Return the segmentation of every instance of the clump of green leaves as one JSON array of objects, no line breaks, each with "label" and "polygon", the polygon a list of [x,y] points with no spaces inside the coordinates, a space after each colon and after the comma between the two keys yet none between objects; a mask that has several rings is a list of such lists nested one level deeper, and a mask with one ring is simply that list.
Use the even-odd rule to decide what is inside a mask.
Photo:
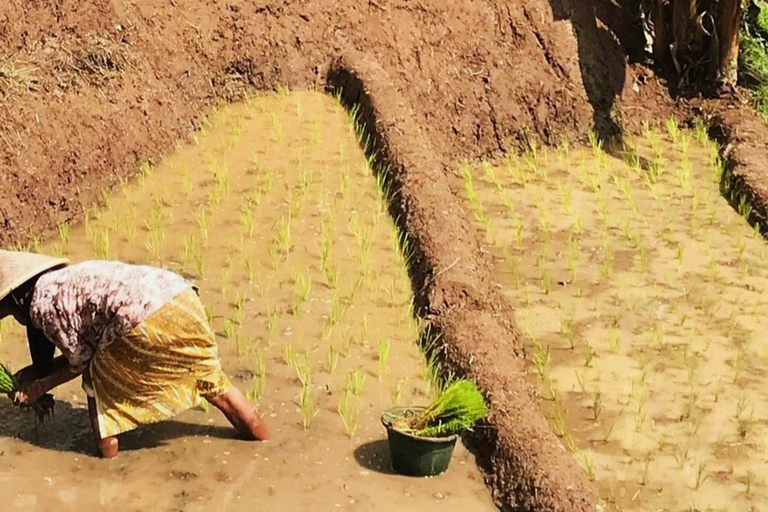
[{"label": "clump of green leaves", "polygon": [[408,431],[414,435],[425,437],[441,437],[453,435],[472,427],[476,422],[484,418],[488,412],[484,397],[475,384],[471,381],[464,379],[458,379],[446,385],[439,395],[435,398],[431,404],[418,414],[405,420],[405,425],[395,425],[400,429]]}]

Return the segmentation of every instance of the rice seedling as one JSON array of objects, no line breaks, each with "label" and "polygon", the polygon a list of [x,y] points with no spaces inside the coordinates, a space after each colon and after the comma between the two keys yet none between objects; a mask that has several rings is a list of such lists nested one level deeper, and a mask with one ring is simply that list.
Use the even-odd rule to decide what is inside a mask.
[{"label": "rice seedling", "polygon": [[295,368],[296,364],[296,358],[294,353],[292,344],[287,342],[284,348],[283,359],[285,364],[290,368]]},{"label": "rice seedling", "polygon": [[596,423],[599,419],[602,411],[602,395],[600,391],[598,391],[594,394],[592,406],[593,414],[593,419]]},{"label": "rice seedling", "polygon": [[[540,278],[543,289],[545,294],[549,295],[552,290],[554,282],[554,278],[550,273],[546,265],[539,264],[540,272]],[[542,261],[541,259],[538,261]]]},{"label": "rice seedling", "polygon": [[310,299],[312,286],[312,281],[311,276],[305,274],[294,270],[294,284],[295,290],[294,299],[292,305],[292,315],[298,315],[300,307]]},{"label": "rice seedling", "polygon": [[259,207],[263,201],[264,193],[263,189],[259,186],[254,188],[251,193],[246,196],[246,203],[247,207],[251,209],[255,209]]},{"label": "rice seedling", "polygon": [[205,207],[201,207],[195,217],[199,230],[200,235],[202,240],[205,241],[208,239],[208,225],[206,215],[206,211]]},{"label": "rice seedling", "polygon": [[641,245],[637,253],[638,257],[638,267],[641,272],[647,272],[649,269],[649,259],[648,252],[647,248],[643,245]]},{"label": "rice seedling", "polygon": [[312,120],[310,143],[313,148],[317,148],[319,144],[320,140],[321,132],[320,128],[321,128],[319,119]]},{"label": "rice seedling", "polygon": [[344,428],[350,438],[354,437],[359,427],[358,418],[358,410],[355,396],[347,388],[341,392],[338,405],[337,410],[342,420]]},{"label": "rice seedling", "polygon": [[594,156],[598,157],[603,151],[603,142],[600,138],[598,134],[593,128],[588,131],[588,138],[589,144],[593,151]]},{"label": "rice seedling", "polygon": [[225,318],[223,324],[223,331],[225,336],[227,340],[234,340],[235,336],[235,327],[233,322],[229,318]]},{"label": "rice seedling", "polygon": [[745,194],[740,194],[739,197],[738,208],[738,212],[745,220],[749,221],[752,214],[753,208],[751,203]]},{"label": "rice seedling", "polygon": [[291,225],[292,219],[290,215],[286,216],[282,216],[279,221],[277,234],[275,236],[276,243],[283,255],[287,257],[291,247]]},{"label": "rice seedling", "polygon": [[229,297],[229,285],[230,287],[229,271],[221,273],[220,278],[221,279],[220,284],[220,290],[222,297],[227,298]]},{"label": "rice seedling", "polygon": [[249,338],[245,340],[239,332],[235,334],[235,340],[236,353],[239,357],[244,354],[247,346],[252,346],[252,340]]},{"label": "rice seedling", "polygon": [[477,220],[487,229],[488,225],[490,221],[483,211],[482,203],[475,188],[471,168],[469,164],[465,161],[460,164],[460,170],[464,179],[465,191],[470,202],[472,210]]},{"label": "rice seedling", "polygon": [[355,396],[360,396],[364,389],[366,379],[366,375],[358,369],[354,370],[346,374],[346,389],[350,392]]},{"label": "rice seedling", "polygon": [[320,270],[325,272],[327,269],[330,256],[333,238],[332,227],[327,222],[323,221],[321,229],[322,229],[322,239],[320,249]]},{"label": "rice seedling", "polygon": [[621,344],[620,334],[619,330],[615,328],[611,328],[609,331],[609,337],[608,341],[609,345],[609,349],[612,353],[616,353],[619,349]]},{"label": "rice seedling", "polygon": [[340,269],[337,264],[333,263],[334,264],[327,264],[324,270],[327,285],[332,289],[337,289],[339,281],[340,273]]},{"label": "rice seedling", "polygon": [[268,260],[272,269],[276,270],[280,263],[283,257],[283,255],[275,239],[268,249]]},{"label": "rice seedling", "polygon": [[[338,295],[334,295],[332,299],[329,314],[328,321],[329,325],[334,326],[338,325],[341,321],[345,315],[350,304],[342,299]],[[364,328],[367,323],[367,315],[365,318]]]},{"label": "rice seedling", "polygon": [[244,232],[247,238],[252,238],[255,226],[254,221],[254,214],[253,209],[247,206],[241,210],[240,219]]},{"label": "rice seedling", "polygon": [[693,486],[692,486],[694,490],[698,490],[703,483],[707,480],[709,476],[706,472],[707,467],[709,462],[700,462],[697,467],[696,475],[695,480]]},{"label": "rice seedling", "polygon": [[296,373],[298,379],[302,386],[306,387],[312,384],[312,365],[308,354],[305,354],[300,357],[294,357],[294,361],[293,368]]},{"label": "rice seedling", "polygon": [[154,258],[159,258],[166,235],[162,220],[162,214],[159,210],[153,209],[150,214],[150,219],[144,223],[148,232],[148,236],[145,242],[145,247],[149,253]]},{"label": "rice seedling", "polygon": [[378,369],[379,379],[381,379],[386,371],[389,358],[390,350],[391,345],[389,339],[379,341],[378,364]]},{"label": "rice seedling", "polygon": [[275,309],[269,309],[267,315],[267,325],[268,341],[271,341],[274,337],[278,325],[279,317],[279,311]]},{"label": "rice seedling", "polygon": [[256,276],[257,267],[254,263],[252,258],[246,256],[243,261],[244,261],[244,267],[246,271],[246,275],[248,279],[248,284],[253,284]]},{"label": "rice seedling", "polygon": [[266,390],[266,375],[262,373],[256,373],[251,386],[246,392],[246,398],[253,403],[258,403],[263,396]]},{"label": "rice seedling", "polygon": [[299,178],[299,184],[298,186],[300,191],[304,192],[311,184],[313,175],[311,169],[306,168],[301,171]]},{"label": "rice seedling", "polygon": [[219,186],[215,186],[208,192],[208,206],[213,209],[217,207],[221,204],[223,197],[223,192]]},{"label": "rice seedling", "polygon": [[266,376],[266,363],[265,358],[263,354],[260,350],[256,349],[254,352],[254,372],[257,376],[262,378]]},{"label": "rice seedling", "polygon": [[36,253],[40,253],[42,248],[42,242],[40,234],[32,234],[28,236],[26,247],[27,251]]},{"label": "rice seedling", "polygon": [[325,369],[328,374],[333,374],[338,366],[339,358],[339,352],[332,344],[326,354],[325,365]]},{"label": "rice seedling", "polygon": [[549,346],[543,346],[538,340],[534,340],[534,352],[532,356],[532,361],[536,371],[543,381],[544,380],[548,379],[549,371],[549,364],[551,360],[551,356]]},{"label": "rice seedling", "polygon": [[193,255],[195,267],[195,272],[198,278],[205,278],[205,262],[203,256],[202,250],[197,252]]},{"label": "rice seedling", "polygon": [[755,481],[755,473],[751,470],[747,470],[742,480],[745,490],[746,495],[751,495],[752,487]]},{"label": "rice seedling", "polygon": [[303,385],[300,395],[300,407],[302,415],[302,426],[304,430],[308,430],[310,427],[312,422],[319,412],[318,404],[318,400],[315,393],[312,390],[312,385]]},{"label": "rice seedling", "polygon": [[680,132],[679,125],[676,119],[670,118],[665,121],[665,126],[669,135],[673,142],[677,143],[680,136]]},{"label": "rice seedling", "polygon": [[283,137],[283,128],[282,121],[277,113],[271,113],[270,116],[271,127],[273,140],[278,142],[282,141]]},{"label": "rice seedling", "polygon": [[593,347],[588,343],[587,343],[584,354],[584,366],[586,367],[590,367],[593,359],[597,355]]},{"label": "rice seedling", "polygon": [[65,245],[68,244],[71,234],[71,230],[69,224],[65,223],[60,223],[57,227],[60,241]]},{"label": "rice seedling", "polygon": [[184,237],[182,252],[180,259],[183,267],[189,271],[192,267],[193,257],[195,253],[196,249],[196,240],[194,234],[189,234]]},{"label": "rice seedling", "polygon": [[359,216],[355,211],[350,220],[349,226],[350,232],[354,235],[361,254],[361,261],[363,261],[365,254],[370,254],[371,243],[370,228],[361,224]]},{"label": "rice seedling", "polygon": [[107,260],[110,259],[110,234],[108,229],[102,228],[94,232],[91,242],[94,254],[97,259]]},{"label": "rice seedling", "polygon": [[153,171],[153,165],[148,161],[144,161],[140,166],[139,170],[138,179],[140,186],[143,186],[145,179],[152,175]]},{"label": "rice seedling", "polygon": [[246,298],[244,294],[239,290],[238,290],[235,297],[234,304],[236,315],[236,322],[240,325],[242,325],[244,318],[244,306]]},{"label": "rice seedling", "polygon": [[694,137],[701,146],[707,146],[710,142],[707,126],[705,122],[702,118],[695,118],[693,125],[693,131]]}]

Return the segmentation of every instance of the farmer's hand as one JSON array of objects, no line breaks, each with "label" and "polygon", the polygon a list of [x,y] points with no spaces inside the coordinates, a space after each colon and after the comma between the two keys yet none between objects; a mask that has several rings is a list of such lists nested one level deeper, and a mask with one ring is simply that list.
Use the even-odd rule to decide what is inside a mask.
[{"label": "farmer's hand", "polygon": [[14,398],[14,403],[23,406],[29,406],[33,405],[44,395],[46,391],[39,381],[33,381],[22,384],[22,389],[16,392]]}]

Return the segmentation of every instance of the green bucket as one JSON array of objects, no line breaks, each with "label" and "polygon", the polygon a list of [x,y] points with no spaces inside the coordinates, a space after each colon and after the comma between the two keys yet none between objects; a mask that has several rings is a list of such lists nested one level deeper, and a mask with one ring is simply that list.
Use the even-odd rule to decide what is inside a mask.
[{"label": "green bucket", "polygon": [[435,438],[419,437],[398,430],[392,425],[395,419],[420,412],[425,407],[396,407],[383,412],[381,419],[382,423],[387,430],[392,466],[395,472],[408,476],[425,477],[438,475],[446,471],[449,465],[458,436],[454,435],[446,437]]}]

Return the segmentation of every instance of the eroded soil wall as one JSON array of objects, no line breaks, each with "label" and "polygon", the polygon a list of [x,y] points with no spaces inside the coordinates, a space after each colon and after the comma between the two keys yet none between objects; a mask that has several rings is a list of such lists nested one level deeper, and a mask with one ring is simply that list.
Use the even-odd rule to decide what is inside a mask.
[{"label": "eroded soil wall", "polygon": [[[583,20],[583,11],[562,0],[451,2],[342,2],[320,1],[247,2],[243,0],[172,2],[157,0],[129,3],[104,0],[27,2],[12,0],[0,6],[0,223],[0,244],[78,216],[83,206],[97,197],[103,187],[134,171],[143,160],[157,157],[198,126],[202,115],[219,99],[236,99],[247,91],[283,86],[300,87],[323,83],[332,60],[351,48],[374,58],[393,80],[389,86],[411,106],[409,113],[431,145],[437,163],[481,155],[523,144],[527,133],[554,141],[562,134],[584,133],[592,123],[594,111],[588,99],[604,110],[623,89],[631,91],[635,70],[625,66],[618,42],[608,48],[619,52],[608,72],[583,63],[605,42],[605,31],[588,25],[575,38],[570,19]],[[644,86],[625,101],[633,118],[643,99],[659,96],[657,86]],[[588,83],[611,83],[610,88],[583,87],[582,67]]]}]

